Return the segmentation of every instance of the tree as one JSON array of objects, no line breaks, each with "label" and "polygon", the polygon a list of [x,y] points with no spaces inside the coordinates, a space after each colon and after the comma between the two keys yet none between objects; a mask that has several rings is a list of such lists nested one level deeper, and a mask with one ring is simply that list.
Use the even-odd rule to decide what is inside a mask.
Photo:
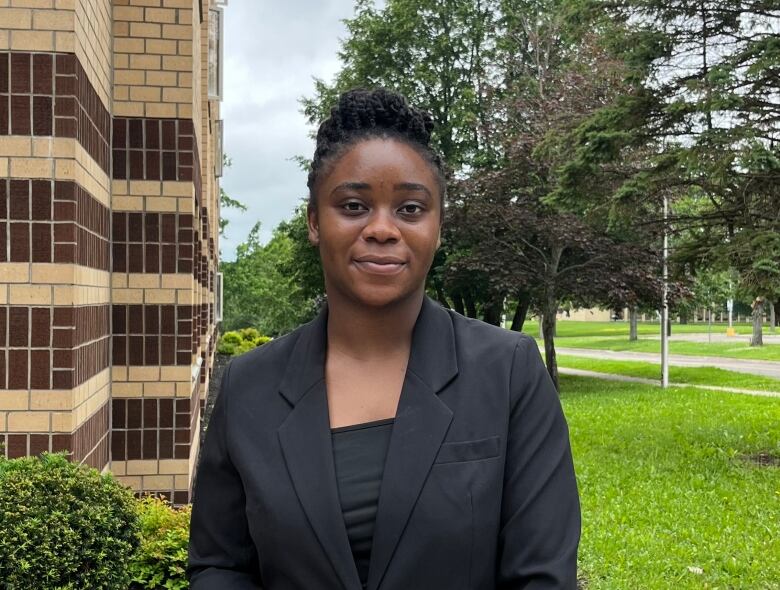
[{"label": "tree", "polygon": [[[590,3],[590,8],[623,25],[614,29],[612,50],[629,66],[624,80],[631,88],[620,100],[599,110],[579,127],[576,140],[579,155],[566,166],[558,197],[572,202],[584,196],[578,189],[581,179],[589,178],[595,190],[583,197],[590,203],[608,203],[612,215],[662,223],[660,202],[665,195],[672,200],[672,212],[667,221],[669,231],[681,235],[672,261],[680,266],[736,269],[741,287],[764,300],[777,298],[780,281],[780,215],[780,156],[777,132],[780,110],[777,88],[780,77],[780,19],[775,5],[764,0],[620,0]],[[761,332],[760,305],[754,316],[755,331]]]},{"label": "tree", "polygon": [[260,224],[256,223],[246,241],[238,246],[236,261],[222,263],[224,286],[224,318],[222,323],[225,330],[232,330],[247,327],[255,327],[265,335],[276,336],[290,331],[314,315],[314,303],[292,277],[284,272],[293,257],[294,244],[284,232],[278,228],[274,232],[271,240],[265,245],[259,243]]},{"label": "tree", "polygon": [[[220,185],[220,192],[219,203],[220,207],[219,226],[219,234],[221,237],[225,237],[225,229],[229,222],[226,218],[222,217],[221,213],[223,209],[232,208],[237,209],[243,212],[247,210],[246,205],[239,201],[231,198]],[[227,168],[232,165],[232,160],[225,154],[223,154],[223,167]]]}]

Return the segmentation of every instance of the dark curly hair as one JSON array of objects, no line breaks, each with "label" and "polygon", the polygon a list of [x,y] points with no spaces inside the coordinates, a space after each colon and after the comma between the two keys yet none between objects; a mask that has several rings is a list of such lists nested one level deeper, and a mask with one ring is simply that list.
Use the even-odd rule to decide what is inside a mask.
[{"label": "dark curly hair", "polygon": [[430,164],[436,178],[442,201],[442,215],[446,189],[446,176],[444,164],[440,157],[429,145],[434,123],[430,114],[410,105],[403,95],[383,88],[373,90],[353,89],[342,94],[337,105],[331,109],[330,115],[319,127],[316,139],[316,147],[308,175],[309,207],[316,210],[316,197],[315,190],[320,176],[352,146],[361,141],[374,138],[393,139],[403,142],[413,148]]}]

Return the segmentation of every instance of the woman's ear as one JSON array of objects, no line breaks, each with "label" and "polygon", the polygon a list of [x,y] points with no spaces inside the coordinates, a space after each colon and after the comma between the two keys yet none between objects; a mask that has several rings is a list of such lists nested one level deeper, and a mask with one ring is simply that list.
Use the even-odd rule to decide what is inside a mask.
[{"label": "woman's ear", "polygon": [[319,245],[319,233],[318,218],[316,209],[310,202],[307,206],[307,215],[308,237],[310,243],[316,247]]}]

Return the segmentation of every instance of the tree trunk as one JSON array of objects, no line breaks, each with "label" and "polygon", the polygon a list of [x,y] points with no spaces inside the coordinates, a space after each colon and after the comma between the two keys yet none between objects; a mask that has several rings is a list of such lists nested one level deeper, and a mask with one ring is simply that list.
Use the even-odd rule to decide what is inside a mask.
[{"label": "tree trunk", "polygon": [[494,325],[499,326],[501,321],[501,316],[503,309],[504,294],[494,296],[487,306],[485,306],[483,317],[484,322]]},{"label": "tree trunk", "polygon": [[756,297],[753,303],[752,322],[752,336],[750,344],[752,346],[762,346],[763,344],[762,330],[763,310],[764,301],[762,297]]},{"label": "tree trunk", "polygon": [[466,310],[466,315],[471,318],[477,318],[476,306],[473,297],[469,294],[465,294],[464,298]]},{"label": "tree trunk", "polygon": [[458,313],[465,316],[465,311],[463,298],[460,293],[461,292],[456,291],[452,293],[453,305],[453,309]]},{"label": "tree trunk", "polygon": [[559,385],[558,370],[554,342],[557,302],[553,296],[548,295],[542,319],[542,327],[544,338],[545,360],[547,369],[550,376],[557,391],[560,392]]},{"label": "tree trunk", "polygon": [[512,321],[511,330],[519,332],[522,331],[523,326],[526,319],[528,310],[530,305],[530,295],[523,292],[518,294],[518,301]]},{"label": "tree trunk", "polygon": [[[680,324],[688,324],[688,319],[687,312],[681,312],[680,315]],[[670,316],[671,318],[671,313]]]},{"label": "tree trunk", "polygon": [[630,329],[629,340],[634,341],[638,340],[638,314],[636,306],[632,305],[633,306],[629,306],[629,321]]},{"label": "tree trunk", "polygon": [[769,324],[771,333],[775,332],[776,321],[775,306],[775,302],[769,302],[770,318]]}]

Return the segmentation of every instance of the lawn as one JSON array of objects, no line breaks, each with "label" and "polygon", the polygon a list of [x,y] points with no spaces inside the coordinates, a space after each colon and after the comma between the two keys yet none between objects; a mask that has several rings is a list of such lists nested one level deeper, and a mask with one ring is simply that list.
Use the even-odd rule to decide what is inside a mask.
[{"label": "lawn", "polygon": [[562,401],[569,422],[583,511],[583,534],[580,552],[580,569],[588,589],[761,589],[780,588],[780,467],[760,467],[742,457],[763,452],[780,456],[780,400],[684,388],[664,390],[651,386],[562,375]]},{"label": "lawn", "polygon": [[[780,392],[780,380],[761,376],[753,375],[711,367],[682,367],[670,366],[669,371],[669,382],[703,385],[710,385],[766,391]],[[638,361],[623,361],[605,360],[565,355],[556,355],[559,366],[636,377],[660,380],[661,371],[660,364]]]},{"label": "lawn", "polygon": [[[556,347],[600,349],[620,351],[646,352],[660,354],[660,339],[653,339],[646,336],[658,336],[658,324],[638,324],[639,341],[628,341],[628,324],[616,322],[597,322],[561,321],[557,323]],[[780,344],[766,344],[761,347],[752,347],[745,340],[728,342],[700,342],[670,341],[670,353],[677,354],[699,356],[711,356],[752,360],[780,361]],[[674,324],[671,333],[707,333],[707,324],[692,324],[680,325]],[[539,340],[538,322],[525,322],[523,332]],[[749,327],[741,324],[737,329],[738,334],[749,334]],[[717,328],[713,327],[713,332],[725,332],[725,327],[721,325]]]}]

